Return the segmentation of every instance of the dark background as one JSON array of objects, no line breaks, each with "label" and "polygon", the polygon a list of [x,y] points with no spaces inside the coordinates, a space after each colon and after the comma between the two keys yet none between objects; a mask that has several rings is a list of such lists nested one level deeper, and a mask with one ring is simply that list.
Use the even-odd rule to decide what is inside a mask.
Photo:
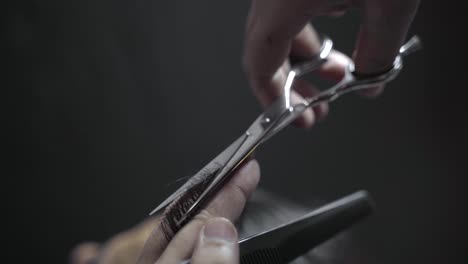
[{"label": "dark background", "polygon": [[[15,262],[64,263],[70,250],[76,243],[87,240],[103,241],[113,234],[137,223],[177,186],[166,184],[195,172],[242,132],[261,110],[247,86],[241,67],[244,20],[249,1],[58,1],[16,1],[5,5],[3,11],[3,95],[6,165],[2,174],[5,228],[4,237],[9,245],[6,256]],[[466,62],[466,15],[457,1],[423,1],[410,31],[422,37],[425,49],[407,58],[404,70],[379,99],[369,100],[353,95],[333,105],[329,118],[309,131],[292,128],[286,130],[262,148],[257,155],[262,167],[262,186],[298,202],[316,198],[330,200],[360,189],[366,189],[372,193],[378,206],[378,212],[355,230],[363,244],[381,263],[465,263],[466,207],[467,145]],[[315,24],[318,30],[332,36],[337,48],[351,55],[359,13],[352,12],[341,19],[319,19]]]}]

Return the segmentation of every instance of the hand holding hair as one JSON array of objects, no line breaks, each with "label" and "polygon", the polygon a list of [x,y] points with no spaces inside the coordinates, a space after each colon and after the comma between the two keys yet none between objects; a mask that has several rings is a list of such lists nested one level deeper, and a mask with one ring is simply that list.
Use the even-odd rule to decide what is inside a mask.
[{"label": "hand holding hair", "polygon": [[[259,166],[256,160],[250,160],[244,164],[235,174],[233,178],[228,182],[208,205],[208,206],[197,215],[187,224],[169,241],[164,233],[164,228],[159,224],[151,233],[147,240],[137,263],[142,264],[165,263],[176,263],[195,257],[195,263],[212,263],[207,260],[207,252],[213,251],[216,247],[215,243],[207,238],[219,228],[224,230],[226,235],[232,235],[229,231],[230,221],[236,221],[240,216],[249,197],[255,190],[259,181],[260,175],[260,171]],[[236,242],[232,244],[225,242],[220,244],[218,249],[223,249],[220,256],[231,262],[217,262],[213,255],[213,263],[237,263],[230,260],[238,259],[237,244],[237,233],[234,228],[235,238]],[[165,215],[162,217],[171,217],[171,215]],[[160,223],[164,222],[164,219],[160,219]],[[198,237],[202,234],[203,239]],[[223,221],[219,217],[225,218]],[[208,223],[208,228],[204,225]]]}]

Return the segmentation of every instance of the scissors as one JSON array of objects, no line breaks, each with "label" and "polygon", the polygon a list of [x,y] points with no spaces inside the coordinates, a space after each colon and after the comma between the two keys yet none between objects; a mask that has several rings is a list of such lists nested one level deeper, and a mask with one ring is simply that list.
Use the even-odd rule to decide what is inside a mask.
[{"label": "scissors", "polygon": [[[195,216],[203,207],[231,177],[236,169],[263,143],[283,129],[304,112],[307,108],[316,106],[322,103],[334,101],[341,96],[350,92],[378,86],[390,82],[401,72],[403,65],[403,57],[420,48],[421,44],[418,37],[414,36],[405,44],[401,47],[392,67],[388,71],[378,74],[361,76],[354,73],[354,63],[350,62],[345,70],[344,77],[340,82],[312,97],[305,98],[302,102],[292,105],[290,96],[294,80],[299,77],[316,70],[326,62],[333,46],[332,40],[327,37],[323,37],[320,51],[308,61],[292,68],[289,73],[281,96],[260,115],[255,120],[243,134],[183,185],[150,213],[150,215],[156,214],[178,199],[181,195],[193,188],[194,181],[203,181],[203,190],[197,192],[196,199],[183,211],[175,222],[178,230]],[[208,178],[206,172],[210,172]]]}]

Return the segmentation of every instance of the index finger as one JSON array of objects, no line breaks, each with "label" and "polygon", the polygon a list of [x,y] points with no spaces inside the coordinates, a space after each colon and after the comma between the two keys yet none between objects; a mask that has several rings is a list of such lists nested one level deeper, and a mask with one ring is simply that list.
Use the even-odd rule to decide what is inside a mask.
[{"label": "index finger", "polygon": [[251,85],[255,90],[261,87],[274,85],[275,75],[289,54],[291,46],[291,41],[304,27],[308,22],[310,16],[298,15],[300,9],[298,2],[310,2],[308,1],[294,1],[294,3],[288,3],[284,1],[258,0],[252,2],[248,19],[248,23],[245,35],[245,43],[243,59],[243,63]]}]

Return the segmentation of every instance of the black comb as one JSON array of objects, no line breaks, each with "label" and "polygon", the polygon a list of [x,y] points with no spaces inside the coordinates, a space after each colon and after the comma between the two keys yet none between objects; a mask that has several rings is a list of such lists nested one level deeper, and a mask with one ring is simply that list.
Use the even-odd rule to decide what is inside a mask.
[{"label": "black comb", "polygon": [[[288,263],[301,256],[317,246],[338,234],[357,222],[363,219],[374,211],[374,204],[368,192],[364,191],[358,191],[321,207],[299,218],[275,228],[243,239],[239,241],[240,259],[240,264],[283,264]],[[189,264],[190,260],[184,262],[184,264]]]},{"label": "black comb", "polygon": [[365,191],[359,191],[352,194],[325,205],[309,213],[302,217],[280,226],[258,234],[246,238],[239,241],[240,255],[240,264],[262,264],[264,263],[277,264],[288,263],[303,255],[315,247],[336,235],[373,212],[374,208],[373,202],[369,194]]}]

